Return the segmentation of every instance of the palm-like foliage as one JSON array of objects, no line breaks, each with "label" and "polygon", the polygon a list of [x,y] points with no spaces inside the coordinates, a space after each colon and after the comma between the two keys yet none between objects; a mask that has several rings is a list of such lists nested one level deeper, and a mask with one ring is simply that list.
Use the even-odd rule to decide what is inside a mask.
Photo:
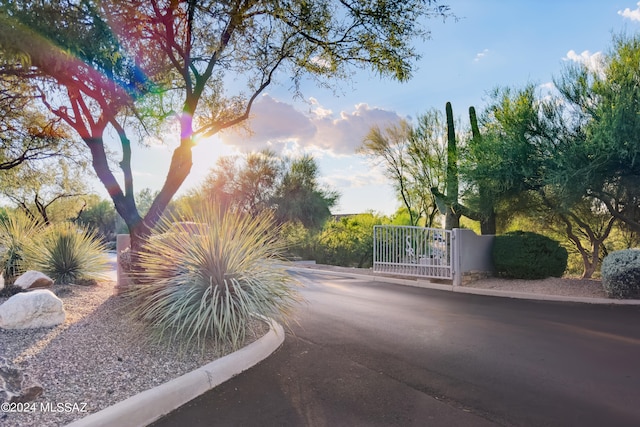
[{"label": "palm-like foliage", "polygon": [[[172,341],[179,338],[184,344],[194,344],[204,347],[208,338],[219,344],[229,344],[236,348],[242,343],[249,320],[256,315],[285,319],[298,298],[290,276],[277,265],[283,247],[277,239],[277,229],[270,214],[247,216],[228,212],[224,213],[209,204],[195,211],[189,208],[175,216],[164,219],[138,253],[138,271],[134,274],[135,284],[128,293],[135,301],[133,313],[151,326],[157,340],[167,336]],[[186,217],[194,220],[188,224],[177,222]]]},{"label": "palm-like foliage", "polygon": [[43,272],[60,284],[66,284],[73,283],[81,279],[94,278],[102,278],[109,268],[104,245],[95,234],[74,224],[65,222],[56,224],[47,228],[37,242],[27,246],[25,252],[29,267]]},{"label": "palm-like foliage", "polygon": [[8,217],[4,218],[0,221],[0,245],[2,248],[2,256],[0,260],[3,275],[7,283],[12,283],[24,270],[24,255],[25,247],[38,235],[42,228],[36,221],[21,213],[15,213]]}]

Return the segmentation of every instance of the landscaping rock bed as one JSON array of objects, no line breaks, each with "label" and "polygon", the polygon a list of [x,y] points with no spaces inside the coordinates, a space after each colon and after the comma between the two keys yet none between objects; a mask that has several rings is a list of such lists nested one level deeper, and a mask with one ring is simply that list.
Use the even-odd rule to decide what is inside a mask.
[{"label": "landscaping rock bed", "polygon": [[536,294],[597,298],[608,298],[603,288],[600,280],[590,279],[568,278],[565,277],[561,278],[553,277],[537,280],[509,279],[491,277],[484,278],[465,284],[465,287],[500,290]]},{"label": "landscaping rock bed", "polygon": [[[231,352],[230,347],[217,350],[211,348],[193,352],[180,352],[173,347],[151,344],[145,341],[145,331],[126,315],[126,300],[122,297],[113,296],[115,282],[101,282],[94,286],[54,286],[55,293],[63,300],[67,317],[64,323],[56,327],[22,330],[0,330],[0,354],[43,387],[44,391],[35,401],[8,409],[19,409],[23,412],[0,412],[0,426],[61,426],[107,407],[147,389],[152,388],[193,370]],[[245,345],[264,335],[269,328],[261,322],[256,322],[248,336]]]}]

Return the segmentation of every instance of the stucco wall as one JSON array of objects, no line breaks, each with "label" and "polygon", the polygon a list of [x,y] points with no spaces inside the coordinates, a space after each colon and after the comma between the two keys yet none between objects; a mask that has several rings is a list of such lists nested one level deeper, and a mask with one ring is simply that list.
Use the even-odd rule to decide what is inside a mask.
[{"label": "stucco wall", "polygon": [[471,230],[465,229],[454,229],[454,266],[455,270],[454,277],[454,285],[462,285],[463,277],[471,273],[483,272],[492,273],[494,270],[492,259],[492,248],[495,236],[491,235],[478,235]]}]

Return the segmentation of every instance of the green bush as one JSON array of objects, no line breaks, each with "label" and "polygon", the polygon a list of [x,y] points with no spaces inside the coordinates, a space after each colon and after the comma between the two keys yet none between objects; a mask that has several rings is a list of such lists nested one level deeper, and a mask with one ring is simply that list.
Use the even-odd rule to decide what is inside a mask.
[{"label": "green bush", "polygon": [[295,221],[290,221],[285,223],[280,227],[279,236],[282,240],[286,248],[284,255],[287,260],[295,261],[298,260],[316,260],[316,240],[314,232],[306,228],[301,222]]},{"label": "green bush", "polygon": [[[150,337],[159,340],[167,337],[172,342],[204,348],[208,341],[230,345],[236,348],[243,342],[249,321],[256,316],[286,318],[297,298],[291,277],[278,264],[283,246],[277,238],[278,229],[268,213],[253,217],[232,213],[224,214],[209,204],[195,212],[190,208],[164,218],[138,253],[137,271],[131,272],[134,283],[127,293],[132,299],[132,314],[152,327]],[[173,225],[180,218],[191,218],[189,229]]]},{"label": "green bush", "polygon": [[602,284],[605,291],[609,297],[620,298],[635,298],[640,297],[640,249],[627,249],[613,252],[606,256],[603,261],[601,268]]},{"label": "green bush", "polygon": [[558,242],[550,238],[536,233],[519,231],[514,231],[495,237],[493,249],[493,261],[498,275],[511,278],[530,279],[541,279],[549,277],[561,277],[567,267],[568,253]]},{"label": "green bush", "polygon": [[35,241],[25,247],[25,254],[29,268],[43,272],[53,279],[58,284],[67,284],[88,279],[102,278],[109,269],[104,246],[100,239],[93,233],[74,224],[65,222],[52,225],[45,229],[41,236]]},{"label": "green bush", "polygon": [[369,213],[343,217],[337,220],[327,222],[318,237],[318,246],[316,256],[317,262],[333,265],[362,268],[368,268],[372,266],[373,260],[373,227],[387,222],[386,218]]}]

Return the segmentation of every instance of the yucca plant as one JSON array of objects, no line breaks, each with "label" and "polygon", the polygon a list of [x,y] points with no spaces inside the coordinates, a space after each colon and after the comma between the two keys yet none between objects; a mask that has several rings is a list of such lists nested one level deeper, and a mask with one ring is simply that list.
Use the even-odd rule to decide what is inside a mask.
[{"label": "yucca plant", "polygon": [[[249,321],[255,316],[266,316],[285,321],[298,297],[291,278],[278,264],[283,246],[277,238],[277,229],[270,214],[264,214],[253,217],[230,213],[224,213],[212,205],[199,207],[197,212],[190,208],[162,220],[138,253],[137,271],[133,273],[135,283],[127,293],[133,298],[133,314],[151,327],[153,337],[160,340],[165,339],[203,348],[209,343],[230,345],[235,349],[243,342]],[[191,218],[191,223],[180,223],[180,218]]]},{"label": "yucca plant", "polygon": [[32,243],[34,239],[37,239],[43,227],[34,220],[21,212],[17,212],[6,218],[3,218],[0,222],[0,244],[2,251],[2,256],[0,260],[3,276],[7,285],[12,284],[19,275],[24,272],[25,268],[24,255],[25,247]]},{"label": "yucca plant", "polygon": [[25,254],[27,258],[27,265],[31,268],[43,272],[53,279],[58,284],[68,284],[87,279],[97,279],[104,278],[109,268],[104,245],[96,234],[88,230],[68,222],[53,224],[45,229],[38,241],[25,247]]}]

